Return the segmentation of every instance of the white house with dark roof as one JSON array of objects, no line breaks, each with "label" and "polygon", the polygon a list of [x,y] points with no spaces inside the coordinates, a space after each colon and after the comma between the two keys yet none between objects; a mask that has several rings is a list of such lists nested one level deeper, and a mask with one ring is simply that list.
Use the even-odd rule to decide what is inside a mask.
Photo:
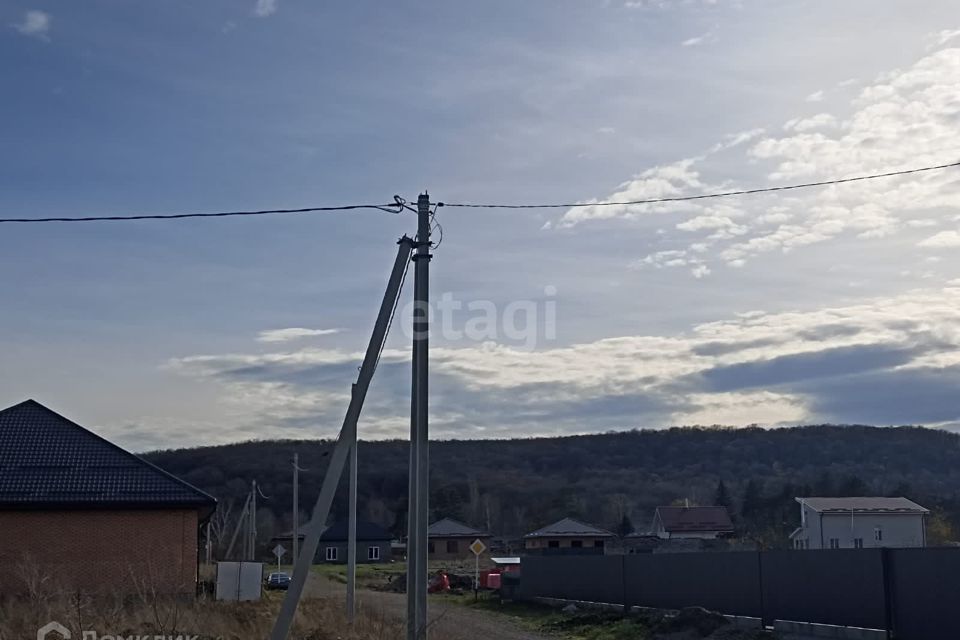
[{"label": "white house with dark roof", "polygon": [[905,497],[797,497],[801,512],[801,524],[790,536],[794,549],[828,549],[894,547],[926,547],[925,520],[930,511]]},{"label": "white house with dark roof", "polygon": [[554,554],[604,554],[608,545],[617,538],[612,532],[593,526],[571,518],[564,518],[559,521],[530,533],[524,536],[524,548],[527,553]]}]

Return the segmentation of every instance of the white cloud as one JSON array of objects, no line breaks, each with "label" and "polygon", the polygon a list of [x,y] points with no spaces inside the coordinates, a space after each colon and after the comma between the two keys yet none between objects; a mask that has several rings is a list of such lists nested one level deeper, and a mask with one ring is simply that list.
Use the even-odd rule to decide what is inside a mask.
[{"label": "white cloud", "polygon": [[918,247],[935,249],[960,247],[960,232],[953,230],[946,230],[938,233],[918,243]]},{"label": "white cloud", "polygon": [[825,94],[823,90],[819,90],[808,95],[805,99],[808,102],[820,102],[824,100]]},{"label": "white cloud", "polygon": [[[711,154],[724,152],[723,166],[741,166],[745,171],[762,172],[772,185],[848,177],[955,161],[960,155],[960,105],[955,91],[960,82],[960,48],[946,48],[927,55],[906,68],[883,74],[873,83],[865,85],[843,111],[821,113],[787,120],[779,134],[753,130],[714,145],[704,154],[645,170],[598,203],[685,196],[763,186],[763,175],[736,183],[713,177],[716,165]],[[786,253],[802,247],[842,238],[863,241],[888,237],[900,231],[928,227],[949,232],[924,241],[920,246],[933,247],[950,241],[955,224],[950,216],[960,205],[956,169],[770,195],[643,205],[589,206],[566,211],[555,226],[562,227],[607,219],[638,220],[645,216],[669,214],[676,219],[674,232],[658,240],[677,253],[667,262],[656,256],[636,261],[633,266],[691,266],[687,260],[690,246],[697,245],[697,263],[710,267],[714,260],[738,268],[766,252]],[[742,138],[752,143],[742,150],[731,143]]]},{"label": "white cloud", "polygon": [[263,18],[274,14],[278,10],[279,0],[257,0],[254,10],[254,15]]},{"label": "white cloud", "polygon": [[714,31],[712,30],[701,35],[689,38],[680,42],[681,46],[686,47],[693,47],[717,42],[717,38]]},{"label": "white cloud", "polygon": [[791,120],[784,124],[784,129],[790,131],[801,133],[823,128],[831,128],[837,126],[837,120],[833,115],[826,113],[821,113],[808,118],[800,118]]},{"label": "white cloud", "polygon": [[693,394],[690,399],[697,405],[696,409],[676,412],[672,416],[672,422],[679,425],[728,426],[744,426],[744,415],[750,415],[755,424],[766,426],[802,423],[809,414],[803,399],[787,394],[763,391],[751,392],[700,394]]},{"label": "white cloud", "polygon": [[29,10],[24,13],[21,21],[12,25],[14,29],[24,35],[44,40],[48,40],[51,23],[51,17],[48,13],[37,10]]},{"label": "white cloud", "polygon": [[257,340],[264,343],[285,342],[305,338],[335,334],[340,332],[340,329],[315,329],[292,327],[294,328],[286,328],[261,331],[258,335]]},{"label": "white cloud", "polygon": [[960,29],[956,29],[952,30],[942,30],[936,33],[932,34],[928,37],[928,47],[932,49],[943,46],[960,36]]},{"label": "white cloud", "polygon": [[[431,349],[432,387],[438,390],[431,405],[438,438],[496,433],[509,413],[510,430],[527,435],[638,426],[661,426],[673,423],[728,424],[734,425],[800,423],[814,418],[831,419],[813,410],[832,391],[829,381],[812,390],[807,384],[861,371],[874,375],[925,368],[940,369],[960,366],[960,287],[948,286],[836,307],[776,313],[753,311],[697,326],[679,335],[630,335],[536,351],[490,343],[440,347]],[[170,369],[183,375],[215,381],[223,386],[231,414],[276,427],[260,431],[260,437],[292,434],[290,423],[328,424],[342,417],[361,352],[305,348],[283,352],[193,356],[170,361]],[[364,415],[365,431],[378,437],[402,437],[408,419],[401,406],[408,395],[408,376],[387,376],[374,384]],[[408,350],[385,350],[382,365],[407,369]],[[652,407],[602,416],[598,399],[614,407],[649,401]]]}]

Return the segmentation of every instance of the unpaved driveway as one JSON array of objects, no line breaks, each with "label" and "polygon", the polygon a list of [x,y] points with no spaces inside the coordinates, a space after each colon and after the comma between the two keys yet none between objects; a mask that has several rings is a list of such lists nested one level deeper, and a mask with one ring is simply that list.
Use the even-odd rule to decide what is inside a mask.
[{"label": "unpaved driveway", "polygon": [[[547,636],[523,629],[507,616],[487,611],[477,610],[431,598],[428,604],[428,617],[431,636],[448,640],[549,640]],[[406,618],[406,594],[401,594],[357,589],[357,599],[360,615],[364,609],[373,611],[402,620]],[[322,575],[311,573],[304,591],[304,597],[345,598],[345,586]]]}]

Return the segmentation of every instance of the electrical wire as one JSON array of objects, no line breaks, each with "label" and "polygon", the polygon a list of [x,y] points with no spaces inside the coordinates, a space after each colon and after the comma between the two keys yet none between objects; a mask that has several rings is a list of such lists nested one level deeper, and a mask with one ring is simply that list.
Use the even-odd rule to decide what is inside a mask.
[{"label": "electrical wire", "polygon": [[439,222],[436,217],[436,213],[439,206],[439,203],[434,206],[433,210],[430,214],[430,222],[434,225],[431,229],[431,234],[435,228],[439,233],[439,238],[436,244],[431,247],[434,251],[439,248],[442,243],[443,239],[443,230],[442,226]]},{"label": "electrical wire", "polygon": [[395,202],[391,204],[371,205],[320,206],[295,209],[273,209],[249,211],[238,211],[203,213],[160,214],[145,214],[106,216],[28,218],[0,218],[0,223],[29,223],[125,221],[146,220],[172,220],[192,218],[215,218],[249,216],[259,216],[275,214],[296,214],[318,212],[350,211],[368,209],[373,209],[393,214],[400,214],[406,208],[406,201],[399,196],[394,196]]},{"label": "electrical wire", "polygon": [[834,185],[941,170],[960,166],[960,161],[951,163],[882,173],[796,184],[685,196],[677,196],[637,200],[588,203],[536,204],[493,204],[471,203],[435,203],[440,207],[502,209],[537,209],[640,205],[690,201],[756,194]]},{"label": "electrical wire", "polygon": [[[542,209],[640,205],[692,201],[793,190],[834,185],[928,172],[958,167],[959,162],[836,179],[788,185],[683,196],[675,196],[627,201],[588,202],[540,204],[434,203],[433,219],[436,224],[435,214],[438,207],[500,209]],[[275,209],[202,213],[156,214],[145,214],[102,216],[25,218],[0,218],[0,223],[59,223],[158,220],[175,220],[193,218],[214,218],[260,216],[279,214],[293,214],[363,210],[377,210],[393,214],[416,210],[399,196],[394,196],[394,202],[386,204],[358,204],[338,206],[323,206],[289,209]],[[442,238],[442,226],[438,228]]]}]

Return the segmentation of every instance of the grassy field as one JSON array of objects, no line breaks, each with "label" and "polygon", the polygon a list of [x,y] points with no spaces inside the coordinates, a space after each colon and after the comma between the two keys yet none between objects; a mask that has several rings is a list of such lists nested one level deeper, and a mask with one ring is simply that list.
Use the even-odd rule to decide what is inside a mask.
[{"label": "grassy field", "polygon": [[[196,635],[199,640],[248,640],[267,637],[275,619],[283,592],[264,592],[264,598],[258,602],[218,602],[205,598],[185,600],[116,595],[110,598],[71,596],[30,600],[9,600],[0,602],[0,640],[19,640],[36,637],[38,628],[51,621],[57,621],[71,631],[73,638],[81,638],[84,631],[95,631],[98,636],[111,635],[115,637]],[[290,640],[392,640],[403,636],[402,620],[373,611],[365,612],[354,625],[348,625],[340,603],[329,599],[302,600]]]}]

